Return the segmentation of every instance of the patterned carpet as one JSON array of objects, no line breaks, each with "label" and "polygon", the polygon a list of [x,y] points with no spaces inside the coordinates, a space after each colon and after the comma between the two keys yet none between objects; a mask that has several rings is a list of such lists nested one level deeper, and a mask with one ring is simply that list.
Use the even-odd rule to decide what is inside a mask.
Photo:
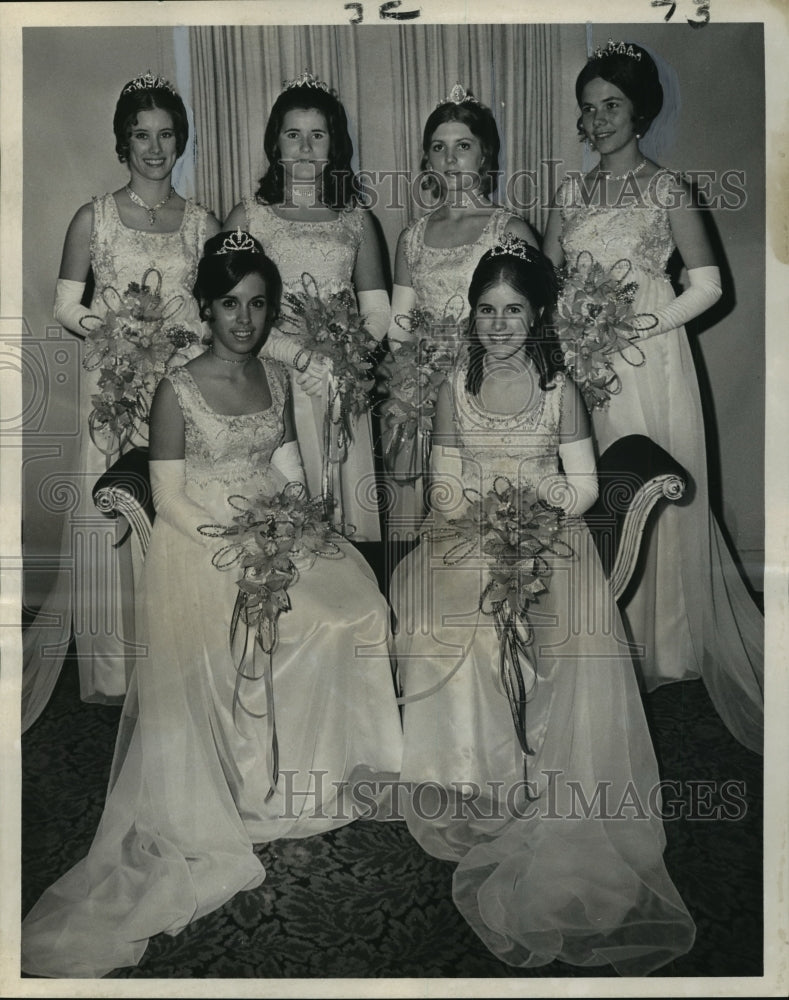
[{"label": "patterned carpet", "polygon": [[[262,887],[239,895],[174,938],[162,934],[153,939],[139,967],[116,971],[111,978],[450,977],[554,977],[605,976],[608,972],[576,969],[559,963],[524,972],[498,962],[464,923],[450,900],[451,865],[425,856],[401,823],[357,823],[331,833],[302,841],[281,841],[262,846],[259,853],[268,873]],[[666,822],[667,866],[696,923],[698,936],[692,952],[659,971],[666,976],[759,976],[762,971],[762,760],[739,746],[720,723],[700,681],[667,686],[645,699],[664,780],[671,782],[676,807],[705,815],[738,812],[737,819],[678,818]],[[23,739],[23,913],[28,910],[42,891],[86,852],[100,816],[119,708],[85,705],[79,701],[75,663],[69,659],[47,710]]]}]

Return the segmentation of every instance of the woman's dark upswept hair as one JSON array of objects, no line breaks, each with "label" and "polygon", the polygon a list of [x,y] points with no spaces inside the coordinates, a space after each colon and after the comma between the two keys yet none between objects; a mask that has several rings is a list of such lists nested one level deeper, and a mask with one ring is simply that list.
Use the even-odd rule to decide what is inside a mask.
[{"label": "woman's dark upswept hair", "polygon": [[[435,132],[441,125],[453,122],[458,122],[467,126],[469,130],[479,141],[483,152],[483,159],[480,170],[480,190],[483,195],[489,195],[493,189],[499,169],[500,138],[496,122],[490,109],[475,101],[468,100],[458,103],[447,101],[439,105],[429,116],[425,124],[422,141],[423,154],[420,166],[421,171],[428,171],[429,148]],[[422,186],[430,189],[437,193],[438,184],[434,176],[427,174]]]},{"label": "woman's dark upswept hair", "polygon": [[535,320],[525,344],[526,352],[540,372],[539,385],[544,390],[552,388],[555,374],[563,369],[563,357],[553,328],[548,321],[558,296],[558,283],[553,265],[542,253],[521,240],[510,238],[510,245],[526,255],[526,259],[511,253],[494,252],[496,248],[485,253],[476,267],[469,287],[468,298],[471,309],[468,330],[469,359],[465,387],[470,394],[477,396],[482,383],[483,361],[486,351],[476,332],[475,311],[480,298],[486,290],[502,282],[508,284],[528,301],[535,315]]},{"label": "woman's dark upswept hair", "polygon": [[188,136],[188,121],[185,106],[180,96],[166,87],[159,86],[132,90],[127,93],[122,92],[116,104],[113,121],[113,129],[116,141],[116,152],[121,163],[126,162],[129,157],[129,141],[132,129],[136,123],[140,112],[159,109],[170,114],[176,138],[176,149],[178,157],[182,155],[186,147]]},{"label": "woman's dark upswept hair", "polygon": [[284,185],[285,181],[278,142],[285,115],[292,110],[317,110],[325,117],[330,141],[329,160],[322,173],[322,199],[326,205],[338,211],[352,207],[357,201],[356,179],[351,166],[353,144],[348,131],[347,117],[343,106],[335,95],[319,87],[303,84],[286,89],[280,94],[273,105],[264,133],[264,147],[269,166],[260,181],[256,196],[258,200],[268,204],[281,204],[285,198]]},{"label": "woman's dark upswept hair", "polygon": [[231,231],[221,232],[207,240],[197,270],[197,276],[192,292],[199,305],[201,320],[207,320],[206,309],[211,302],[226,295],[249,274],[259,274],[265,283],[267,300],[267,328],[278,319],[282,292],[282,284],[279,272],[273,261],[265,255],[262,245],[247,233],[242,231],[241,236],[252,239],[256,251],[235,251],[218,253],[226,239],[234,235]]},{"label": "woman's dark upswept hair", "polygon": [[[656,64],[647,51],[636,44],[628,45],[640,58],[614,52],[590,58],[577,77],[575,89],[578,106],[582,107],[582,95],[584,87],[594,79],[601,79],[616,86],[633,104],[635,117],[634,124],[638,133],[643,137],[663,107],[663,91]],[[577,123],[580,138],[586,138],[580,117]]]}]

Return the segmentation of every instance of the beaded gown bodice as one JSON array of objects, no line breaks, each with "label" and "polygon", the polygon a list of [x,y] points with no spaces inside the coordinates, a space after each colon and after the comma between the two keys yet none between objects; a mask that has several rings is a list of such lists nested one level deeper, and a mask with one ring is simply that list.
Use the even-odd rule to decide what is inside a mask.
[{"label": "beaded gown bodice", "polygon": [[535,487],[543,477],[558,472],[558,445],[565,377],[559,372],[554,379],[554,388],[540,390],[537,402],[518,414],[496,414],[484,409],[466,389],[467,357],[464,353],[453,371],[451,385],[455,416],[461,442],[464,476],[468,473],[482,493],[489,491],[498,477],[505,477],[514,485]]},{"label": "beaded gown bodice", "polygon": [[218,413],[210,407],[186,366],[173,369],[167,376],[174,389],[184,417],[187,493],[210,508],[220,507],[218,512],[226,513],[226,497],[232,493],[281,489],[281,476],[269,467],[271,456],[280,444],[284,433],[283,413],[286,396],[287,373],[279,363],[262,359],[271,393],[271,405],[266,409],[252,414],[230,415]]},{"label": "beaded gown bodice", "polygon": [[[180,298],[180,307],[168,318],[171,323],[184,325],[199,335],[202,330],[197,304],[192,294],[198,264],[206,238],[207,209],[192,201],[186,200],[181,227],[177,231],[162,233],[132,229],[124,225],[120,218],[112,193],[93,198],[94,220],[90,245],[91,262],[96,288],[91,309],[99,314],[105,310],[101,292],[111,287],[123,294],[130,282],[141,283],[148,269],[155,268],[161,276],[161,302],[166,304]],[[147,281],[150,286],[156,285],[153,276]]]},{"label": "beaded gown bodice", "polygon": [[602,200],[600,196],[583,198],[581,177],[567,177],[556,195],[562,219],[561,244],[568,268],[573,269],[581,252],[587,251],[605,268],[609,268],[623,258],[629,260],[634,271],[656,280],[668,282],[666,267],[675,247],[666,206],[671,204],[676,178],[669,170],[661,170],[655,174],[641,198],[623,196],[621,204],[608,206],[596,203]]},{"label": "beaded gown bodice", "polygon": [[339,212],[335,219],[314,222],[280,218],[270,205],[264,204],[253,197],[246,197],[243,202],[249,231],[261,242],[267,255],[274,261],[280,273],[285,291],[303,292],[302,276],[305,272],[312,275],[320,291],[336,290],[341,287],[352,288],[352,277],[362,236],[363,215],[360,208]]},{"label": "beaded gown bodice", "polygon": [[478,262],[486,251],[500,242],[510,221],[516,216],[505,208],[495,208],[480,236],[474,242],[454,247],[433,247],[425,243],[425,232],[430,216],[424,216],[409,226],[404,237],[404,248],[412,285],[417,297],[417,305],[427,309],[437,316],[443,316],[447,310],[457,318],[464,318],[469,312],[467,294],[471,279]]}]

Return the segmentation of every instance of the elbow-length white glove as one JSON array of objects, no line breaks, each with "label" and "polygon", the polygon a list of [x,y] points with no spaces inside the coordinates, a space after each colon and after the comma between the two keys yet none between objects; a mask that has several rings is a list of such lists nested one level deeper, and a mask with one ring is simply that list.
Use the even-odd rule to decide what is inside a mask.
[{"label": "elbow-length white glove", "polygon": [[408,313],[415,307],[417,299],[415,290],[410,286],[396,284],[393,286],[388,337],[390,344],[395,342],[413,340],[413,334],[397,323],[397,317]]},{"label": "elbow-length white glove", "polygon": [[212,547],[216,540],[199,533],[198,527],[217,523],[215,518],[186,494],[185,459],[173,460],[150,460],[149,469],[153,501],[157,516],[191,540],[206,547]]},{"label": "elbow-length white glove", "polygon": [[271,464],[277,471],[281,473],[287,482],[297,482],[306,487],[306,479],[297,441],[291,441],[278,447],[271,456]]},{"label": "elbow-length white glove", "polygon": [[658,320],[656,327],[644,331],[643,336],[647,338],[684,326],[687,322],[702,314],[719,300],[722,294],[720,271],[716,265],[688,269],[687,273],[690,287],[670,303],[653,314]]},{"label": "elbow-length white glove", "polygon": [[380,342],[388,331],[390,317],[390,305],[389,298],[385,290],[381,289],[373,289],[356,293],[360,315],[366,320],[366,324],[370,332],[376,341]]},{"label": "elbow-length white glove", "polygon": [[446,446],[434,446],[431,451],[430,466],[431,471],[428,500],[431,510],[447,518],[456,517],[467,504],[463,493],[465,485],[462,455],[458,448]]},{"label": "elbow-length white glove", "polygon": [[561,508],[568,517],[576,517],[585,513],[594,503],[598,495],[598,483],[594,453],[591,437],[581,439],[559,445],[559,455],[565,472],[544,477],[537,486],[537,497],[552,506]]},{"label": "elbow-length white glove", "polygon": [[298,337],[286,335],[274,327],[270,332],[260,354],[285,364],[295,370],[295,382],[310,395],[318,395],[323,387],[326,376],[330,373],[331,365],[326,359],[314,355],[310,356],[301,343]]},{"label": "elbow-length white glove", "polygon": [[53,314],[56,321],[78,336],[84,339],[88,331],[79,323],[82,319],[91,315],[90,310],[80,303],[87,283],[78,281],[59,278],[56,284]]}]

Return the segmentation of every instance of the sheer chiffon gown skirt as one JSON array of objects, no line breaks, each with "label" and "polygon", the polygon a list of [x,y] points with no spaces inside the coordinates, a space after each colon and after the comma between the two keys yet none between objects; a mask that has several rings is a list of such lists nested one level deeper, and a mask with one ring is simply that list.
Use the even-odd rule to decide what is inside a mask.
[{"label": "sheer chiffon gown skirt", "polygon": [[[361,814],[352,791],[356,779],[397,775],[401,757],[401,730],[390,668],[388,608],[365,561],[346,543],[342,560],[319,559],[310,567],[305,565],[290,592],[293,607],[279,619],[279,642],[272,659],[272,699],[268,702],[264,681],[237,679],[238,648],[231,649],[229,636],[238,572],[221,572],[211,565],[211,553],[160,520],[156,524],[142,579],[145,599],[138,607],[148,653],[139,659],[118,736],[111,786],[101,823],[88,855],[44,894],[23,923],[23,968],[27,972],[47,976],[101,976],[115,968],[137,964],[153,933],[174,933],[266,877],[252,845],[282,837],[306,837],[344,825]],[[270,717],[275,714],[280,776],[273,796]]]},{"label": "sheer chiffon gown skirt", "polygon": [[555,558],[549,591],[529,610],[535,635],[523,662],[527,692],[526,726],[530,755],[524,755],[516,738],[509,702],[499,679],[499,641],[491,619],[478,613],[480,591],[487,577],[484,563],[448,567],[442,558],[452,543],[426,539],[398,565],[393,578],[393,604],[397,618],[395,649],[405,702],[402,780],[409,791],[404,807],[410,831],[429,854],[458,862],[453,878],[453,898],[464,918],[498,958],[514,966],[537,967],[558,960],[582,967],[609,964],[620,974],[644,975],[689,950],[695,935],[694,925],[663,863],[665,837],[660,816],[659,776],[623,626],[586,527],[577,521],[567,525],[564,536],[575,552],[573,559]]}]

